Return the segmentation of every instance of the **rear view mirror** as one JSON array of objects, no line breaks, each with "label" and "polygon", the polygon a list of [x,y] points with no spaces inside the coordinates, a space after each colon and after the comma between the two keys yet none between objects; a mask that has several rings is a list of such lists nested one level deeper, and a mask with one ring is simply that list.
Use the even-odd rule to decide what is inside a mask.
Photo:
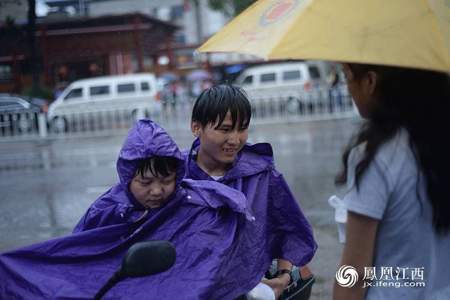
[{"label": "rear view mirror", "polygon": [[123,279],[129,277],[141,277],[161,273],[169,269],[174,265],[176,257],[176,252],[174,247],[169,241],[149,241],[137,243],[130,247],[123,259],[121,267],[96,294],[93,300],[99,300],[110,289],[118,282]]},{"label": "rear view mirror", "polygon": [[176,254],[175,249],[169,241],[149,241],[134,244],[128,251],[123,260],[120,272],[121,271],[124,277],[139,277],[151,275],[163,272],[172,267],[175,262]]}]

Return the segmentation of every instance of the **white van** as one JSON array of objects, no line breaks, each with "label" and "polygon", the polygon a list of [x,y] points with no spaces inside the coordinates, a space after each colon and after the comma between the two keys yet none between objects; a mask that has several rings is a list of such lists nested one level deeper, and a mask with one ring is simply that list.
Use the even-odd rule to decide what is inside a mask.
[{"label": "white van", "polygon": [[106,76],[77,80],[70,84],[49,107],[48,112],[48,119],[52,128],[58,131],[66,130],[68,117],[75,115],[92,114],[110,111],[129,111],[133,117],[144,116],[150,117],[161,112],[161,104],[157,96],[157,86],[154,74],[148,73]]},{"label": "white van", "polygon": [[252,66],[244,70],[236,79],[235,83],[246,91],[254,107],[263,104],[267,98],[281,103],[286,102],[288,111],[292,112],[296,112],[303,106],[307,105],[311,106],[315,105],[313,102],[321,101],[322,95],[328,89],[327,76],[329,66],[326,62],[316,61],[303,61],[299,62],[291,62],[275,63]]},{"label": "white van", "polygon": [[312,61],[306,61],[304,62],[290,62],[269,64],[259,65],[247,68],[240,74],[236,80],[236,84],[242,87],[248,92],[259,90],[281,89],[290,88],[302,88],[307,91],[326,84],[326,64],[322,62]]}]

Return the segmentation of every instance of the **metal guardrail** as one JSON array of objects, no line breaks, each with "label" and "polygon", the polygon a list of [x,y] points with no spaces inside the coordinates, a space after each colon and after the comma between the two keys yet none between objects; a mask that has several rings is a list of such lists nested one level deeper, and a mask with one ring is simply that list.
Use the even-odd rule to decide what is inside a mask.
[{"label": "metal guardrail", "polygon": [[252,123],[264,123],[295,122],[322,119],[330,119],[354,116],[356,111],[355,111],[351,97],[348,93],[346,88],[340,86],[335,89],[320,89],[308,92],[292,89],[279,92],[279,91],[262,90],[248,93],[252,106]]},{"label": "metal guardrail", "polygon": [[125,109],[118,109],[99,112],[83,112],[66,114],[60,115],[52,119],[47,121],[48,133],[49,137],[73,136],[94,135],[112,135],[126,131],[130,128],[137,119],[143,118],[146,116],[141,112],[136,114],[134,109],[133,111]]},{"label": "metal guardrail", "polygon": [[0,138],[27,138],[38,135],[40,130],[40,123],[46,123],[45,115],[33,112],[27,112],[25,113],[6,113],[0,114]]},{"label": "metal guardrail", "polygon": [[[97,136],[122,135],[126,133],[136,120],[147,117],[152,119],[168,129],[184,128],[188,125],[193,103],[192,98],[173,105],[165,106],[162,111],[150,116],[146,115],[144,111],[133,111],[125,109],[104,111],[99,113],[76,113],[64,115],[51,120],[47,120],[47,115],[35,113],[15,114],[0,114],[0,141],[11,141],[36,139],[76,137],[84,136],[88,137]],[[298,122],[308,120],[333,119],[350,117],[355,116],[355,110],[350,96],[345,88],[339,87],[331,90],[317,90],[306,92],[300,90],[270,91],[253,92],[248,94],[252,107],[252,124],[258,124],[293,122]]]}]

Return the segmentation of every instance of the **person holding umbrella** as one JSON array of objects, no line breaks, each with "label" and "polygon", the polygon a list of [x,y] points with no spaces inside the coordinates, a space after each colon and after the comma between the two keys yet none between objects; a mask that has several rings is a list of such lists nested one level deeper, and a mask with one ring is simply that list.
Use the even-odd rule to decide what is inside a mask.
[{"label": "person holding umbrella", "polygon": [[361,115],[365,120],[361,128],[344,153],[344,167],[336,183],[347,183],[348,190],[344,198],[348,210],[347,235],[341,263],[336,278],[333,299],[450,299],[450,217],[450,146],[446,140],[450,102],[449,86],[450,56],[450,6],[448,0],[401,0],[389,1],[367,0],[304,1],[288,0],[260,0],[246,10],[200,47],[199,52],[238,52],[252,54],[268,59],[318,59],[342,62],[349,91]]},{"label": "person holding umbrella", "polygon": [[351,266],[359,278],[352,287],[341,276],[357,276],[348,269],[341,274],[338,270],[333,299],[450,299],[450,276],[448,270],[450,263],[450,156],[450,144],[444,140],[449,123],[447,114],[450,110],[450,83],[448,74],[431,71],[374,65],[350,64],[343,63],[343,67],[349,91],[362,117],[366,119],[361,128],[344,153],[343,158],[344,165],[341,173],[337,178],[337,184],[347,184],[348,190],[343,200],[348,210],[346,241],[340,266]]}]

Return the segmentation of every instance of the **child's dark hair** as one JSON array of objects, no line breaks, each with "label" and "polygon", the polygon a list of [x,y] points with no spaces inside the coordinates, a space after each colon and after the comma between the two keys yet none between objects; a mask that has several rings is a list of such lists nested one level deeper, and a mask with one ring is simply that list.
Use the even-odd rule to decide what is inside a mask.
[{"label": "child's dark hair", "polygon": [[149,170],[153,176],[157,177],[161,176],[164,177],[168,176],[172,173],[176,172],[178,164],[178,160],[173,157],[158,156],[154,156],[147,159],[142,159],[138,161],[138,166],[136,171],[136,175],[141,175],[143,178]]},{"label": "child's dark hair", "polygon": [[204,127],[210,123],[215,124],[218,118],[219,121],[216,127],[216,129],[222,124],[228,111],[230,111],[232,120],[232,129],[238,124],[238,128],[245,128],[249,126],[251,115],[251,105],[245,93],[241,88],[228,84],[223,84],[214,86],[203,91],[198,97],[195,102],[192,113],[192,122],[199,122]]},{"label": "child's dark hair", "polygon": [[450,83],[448,74],[431,71],[381,66],[354,64],[348,64],[357,82],[370,71],[377,73],[377,83],[375,92],[376,104],[374,111],[348,146],[343,155],[343,162],[344,166],[341,172],[336,178],[336,184],[344,184],[347,179],[348,159],[350,152],[355,146],[366,143],[364,156],[355,169],[355,182],[357,188],[364,173],[372,162],[379,147],[393,137],[400,128],[405,128],[409,134],[409,142],[417,163],[425,179],[427,194],[433,210],[433,224],[436,231],[441,234],[450,234],[450,144],[447,140],[447,130],[450,124],[448,116],[450,109]]}]

